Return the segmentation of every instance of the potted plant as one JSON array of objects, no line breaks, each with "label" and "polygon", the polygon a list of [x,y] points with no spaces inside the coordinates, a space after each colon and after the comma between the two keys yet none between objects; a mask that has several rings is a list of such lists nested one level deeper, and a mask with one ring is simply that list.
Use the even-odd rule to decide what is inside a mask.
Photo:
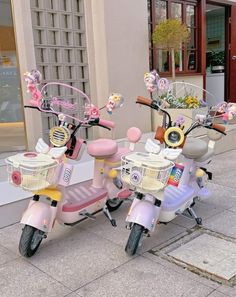
[{"label": "potted plant", "polygon": [[183,42],[184,43],[185,43],[189,42],[190,38],[190,33],[186,25],[181,23],[178,19],[167,19],[156,26],[152,37],[154,45],[156,45],[157,48],[170,51],[171,55],[171,62],[172,66],[171,69],[172,73],[172,77],[173,83],[175,80],[175,53],[180,50],[182,49]]},{"label": "potted plant", "polygon": [[213,51],[210,58],[211,68],[212,73],[220,73],[224,72],[225,64],[225,53],[224,51],[220,51],[216,52]]}]

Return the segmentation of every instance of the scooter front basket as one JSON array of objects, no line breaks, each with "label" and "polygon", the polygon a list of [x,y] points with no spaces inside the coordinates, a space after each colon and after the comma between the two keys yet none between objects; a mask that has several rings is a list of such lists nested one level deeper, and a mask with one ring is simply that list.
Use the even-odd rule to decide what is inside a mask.
[{"label": "scooter front basket", "polygon": [[50,186],[56,185],[57,179],[57,173],[58,163],[53,159],[49,156],[44,154],[38,154],[33,152],[31,153],[23,153],[12,156],[6,159],[7,166],[8,178],[9,182],[14,185],[22,188],[29,191],[35,191],[47,188]]},{"label": "scooter front basket", "polygon": [[159,156],[154,154],[134,152],[128,155],[122,157],[122,164],[121,177],[124,182],[132,186],[133,186],[139,190],[146,192],[157,192],[161,190],[165,187],[167,183],[172,169],[174,165],[174,163]]}]

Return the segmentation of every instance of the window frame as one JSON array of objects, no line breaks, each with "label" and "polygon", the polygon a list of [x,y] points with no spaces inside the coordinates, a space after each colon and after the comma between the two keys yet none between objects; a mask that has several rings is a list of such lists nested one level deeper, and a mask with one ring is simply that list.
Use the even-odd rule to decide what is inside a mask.
[{"label": "window frame", "polygon": [[[188,59],[187,57],[188,47],[186,46],[183,47],[183,71],[176,70],[176,76],[195,75],[202,75],[203,73],[202,68],[203,70],[202,55],[201,53],[202,49],[203,32],[202,27],[203,27],[202,20],[203,19],[202,14],[203,10],[202,3],[204,1],[190,0],[164,0],[167,4],[167,18],[170,18],[171,10],[171,3],[180,3],[182,6],[182,19],[185,24],[186,22],[186,9],[187,5],[195,6],[195,22],[194,26],[189,27],[194,28],[196,33],[195,40],[195,46],[194,50],[196,54],[196,69],[192,70],[188,70]],[[149,31],[149,35],[150,41],[149,39],[150,48],[149,46],[150,58],[150,69],[157,69],[158,49],[153,45],[152,38],[152,33],[154,32],[156,24],[156,0],[148,0],[149,17],[148,20]],[[160,75],[171,76],[171,67],[172,67],[170,59],[170,54],[168,59],[169,63],[169,71],[160,72]]]}]

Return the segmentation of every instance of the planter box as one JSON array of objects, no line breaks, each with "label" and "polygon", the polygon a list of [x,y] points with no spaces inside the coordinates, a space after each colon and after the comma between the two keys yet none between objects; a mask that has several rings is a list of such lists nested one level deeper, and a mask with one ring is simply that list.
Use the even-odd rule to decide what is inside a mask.
[{"label": "planter box", "polygon": [[[166,110],[170,115],[173,122],[174,122],[179,115],[180,115],[184,116],[185,120],[184,126],[185,126],[184,132],[185,131],[191,126],[191,125],[193,121],[194,121],[197,114],[207,114],[208,108],[206,107],[202,107],[204,108],[190,109],[171,109],[167,108]],[[152,110],[152,115],[153,119],[152,126],[152,130],[155,131],[158,126],[162,126],[163,117],[164,116],[156,111]],[[194,129],[191,133],[191,135],[196,136],[198,136],[206,134],[206,129],[202,128],[196,128],[198,129]]]}]

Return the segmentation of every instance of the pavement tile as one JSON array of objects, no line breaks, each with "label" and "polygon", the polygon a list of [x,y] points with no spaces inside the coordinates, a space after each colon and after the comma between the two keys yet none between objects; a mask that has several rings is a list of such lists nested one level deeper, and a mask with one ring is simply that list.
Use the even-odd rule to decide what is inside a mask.
[{"label": "pavement tile", "polygon": [[174,271],[178,273],[183,275],[183,276],[191,279],[198,282],[202,283],[202,284],[212,288],[215,289],[216,289],[221,285],[211,280],[204,277],[200,276],[197,274],[192,272],[185,268],[167,260],[160,257],[151,253],[147,252],[142,255],[150,260],[155,262],[163,266],[168,268],[169,270]]},{"label": "pavement tile", "polygon": [[74,232],[70,232],[64,240],[59,240],[51,244],[42,246],[42,247],[36,255],[28,260],[32,264],[62,283],[73,291],[93,280],[114,268],[130,260],[121,247],[107,240],[87,231],[83,231],[77,232],[76,228],[72,228]]},{"label": "pavement tile", "polygon": [[220,292],[216,290],[217,291],[215,291],[209,295],[207,296],[210,297],[225,297],[230,295],[226,295],[222,293],[220,293]]},{"label": "pavement tile", "polygon": [[221,286],[218,288],[217,287],[217,291],[226,295],[226,296],[235,297],[236,295],[236,287],[231,287],[223,285]]},{"label": "pavement tile", "polygon": [[209,295],[214,290],[211,288],[203,285],[169,269],[147,259],[143,257],[137,257],[131,261],[115,269],[107,274],[83,287],[76,291],[83,297],[136,297],[184,297],[204,297]]},{"label": "pavement tile", "polygon": [[[124,249],[128,239],[130,231],[125,228],[126,224],[125,220],[128,212],[129,203],[123,203],[120,209],[113,213],[112,212],[112,216],[116,219],[117,223],[117,227],[114,229],[109,222],[107,224],[107,219],[100,217],[98,221],[89,222],[88,224],[84,224],[84,228],[98,235],[111,241],[120,246]],[[140,247],[139,253],[142,253],[168,240],[185,231],[185,228],[170,223],[166,225],[161,224],[157,226],[156,230],[151,234],[151,237],[144,237],[141,248]]]},{"label": "pavement tile", "polygon": [[211,163],[207,165],[207,168],[211,171],[216,174],[221,173],[222,175],[222,170],[226,168],[232,169],[235,168],[236,170],[236,162],[234,162],[235,158],[236,150],[233,150],[229,151],[213,156],[212,161]]},{"label": "pavement tile", "polygon": [[192,266],[200,268],[202,270],[227,280],[229,280],[236,275],[236,243],[230,242],[220,238],[210,235],[206,234],[202,234],[177,248],[169,253],[169,255],[179,260]]},{"label": "pavement tile", "polygon": [[19,257],[19,256],[11,252],[5,248],[1,246],[0,247],[0,266]]},{"label": "pavement tile", "polygon": [[20,254],[18,252],[18,245],[22,230],[22,226],[19,224],[16,224],[0,229],[0,244],[12,252],[16,254]]},{"label": "pavement tile", "polygon": [[214,216],[204,221],[204,227],[216,232],[218,232],[230,237],[236,238],[236,213],[231,211],[226,210],[221,213]]},{"label": "pavement tile", "polygon": [[[236,193],[234,188],[228,187],[223,185],[219,185],[214,182],[209,182],[207,186],[208,186],[208,189],[212,192],[212,196],[208,199],[204,200],[204,203],[209,205],[215,207],[223,209],[227,209],[236,205]],[[235,183],[236,185],[236,180]]]},{"label": "pavement tile", "polygon": [[40,297],[44,296],[51,297],[62,297],[68,295],[70,292],[70,290],[50,277],[39,270],[22,259],[18,259],[14,261],[9,262],[4,265],[0,266],[0,296],[3,297]]}]

